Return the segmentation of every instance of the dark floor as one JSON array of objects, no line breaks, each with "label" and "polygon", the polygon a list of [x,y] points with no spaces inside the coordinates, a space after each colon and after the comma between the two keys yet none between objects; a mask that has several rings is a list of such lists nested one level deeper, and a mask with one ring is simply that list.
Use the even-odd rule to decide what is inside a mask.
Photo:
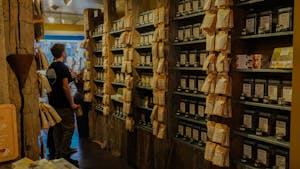
[{"label": "dark floor", "polygon": [[127,165],[126,162],[121,159],[117,157],[112,156],[111,153],[105,151],[101,149],[99,145],[93,142],[92,142],[88,139],[83,139],[83,138],[79,140],[78,148],[78,152],[71,157],[79,161],[79,168],[82,169],[133,169]]}]

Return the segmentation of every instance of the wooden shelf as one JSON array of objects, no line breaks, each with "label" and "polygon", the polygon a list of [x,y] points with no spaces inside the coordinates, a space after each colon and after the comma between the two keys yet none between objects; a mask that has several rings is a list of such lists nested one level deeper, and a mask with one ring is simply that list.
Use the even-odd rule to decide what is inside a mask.
[{"label": "wooden shelf", "polygon": [[136,69],[145,70],[153,70],[153,67],[151,66],[137,66]]},{"label": "wooden shelf", "polygon": [[205,147],[202,147],[198,145],[193,144],[189,142],[183,140],[179,138],[173,138],[174,141],[180,143],[187,145],[193,148],[201,151],[205,151]]},{"label": "wooden shelf", "polygon": [[153,88],[149,87],[137,86],[138,89],[149,90],[151,90],[152,92]]},{"label": "wooden shelf", "polygon": [[259,168],[255,167],[252,165],[249,164],[251,163],[242,163],[238,161],[234,161],[234,164],[238,164],[236,165],[243,167],[242,169],[262,169],[264,168]]},{"label": "wooden shelf", "polygon": [[200,12],[190,14],[177,17],[174,18],[175,21],[184,20],[185,19],[189,19],[197,17],[200,17],[205,15],[205,12],[201,11],[198,11]]},{"label": "wooden shelf", "polygon": [[202,39],[198,40],[191,41],[181,42],[174,42],[173,45],[176,46],[192,45],[194,45],[206,43],[206,39]]},{"label": "wooden shelf", "polygon": [[188,71],[205,71],[201,68],[203,67],[176,67],[173,69],[177,70]]},{"label": "wooden shelf", "polygon": [[152,45],[147,45],[143,46],[139,46],[134,49],[140,50],[143,49],[150,49],[148,50],[152,49]]},{"label": "wooden shelf", "polygon": [[292,73],[292,69],[236,69],[237,72],[252,73]]},{"label": "wooden shelf", "polygon": [[245,2],[240,2],[236,4],[236,6],[241,7],[249,8],[250,7],[259,5],[263,6],[267,5],[272,6],[270,5],[283,4],[281,3],[287,4],[285,3],[290,3],[291,6],[292,2],[291,0],[284,0],[286,1],[278,0],[249,0]]},{"label": "wooden shelf", "polygon": [[140,105],[135,106],[140,109],[147,110],[148,111],[152,111],[154,109],[150,108]]},{"label": "wooden shelf", "polygon": [[99,98],[103,98],[103,94],[95,94],[95,97]]},{"label": "wooden shelf", "polygon": [[206,96],[207,95],[201,94],[196,94],[192,93],[180,92],[176,91],[172,94],[183,96],[189,97],[200,98],[204,98],[205,100]]},{"label": "wooden shelf", "polygon": [[118,35],[125,31],[125,29],[121,29],[123,30],[119,30],[110,32],[111,35]]},{"label": "wooden shelf", "polygon": [[189,122],[200,125],[205,125],[206,127],[206,121],[204,120],[197,120],[189,118],[187,118],[183,116],[176,116],[178,115],[174,116],[177,120],[178,119]]},{"label": "wooden shelf", "polygon": [[102,34],[101,35],[97,35],[91,37],[94,39],[98,39],[102,37],[104,35]]},{"label": "wooden shelf", "polygon": [[121,69],[123,67],[121,66],[117,66],[115,65],[110,67],[113,69]]},{"label": "wooden shelf", "polygon": [[100,113],[103,113],[103,110],[99,108],[95,108],[95,112],[96,111]]},{"label": "wooden shelf", "polygon": [[121,117],[114,113],[115,114],[112,114],[113,117],[123,121],[125,121],[126,117]]},{"label": "wooden shelf", "polygon": [[138,124],[137,126],[136,124],[136,128],[140,129],[147,132],[152,134],[153,133],[153,129],[150,127]]},{"label": "wooden shelf", "polygon": [[114,52],[123,52],[124,48],[112,48],[111,51]]},{"label": "wooden shelf", "polygon": [[104,68],[103,65],[95,65],[94,68],[103,69]]},{"label": "wooden shelf", "polygon": [[149,24],[138,25],[135,27],[137,30],[147,28],[153,28],[154,30],[154,24],[152,23],[147,23]]},{"label": "wooden shelf", "polygon": [[249,0],[245,2],[240,2],[235,5],[237,6],[243,6],[250,5],[262,2],[266,1],[264,0]]},{"label": "wooden shelf", "polygon": [[285,148],[289,148],[290,147],[290,143],[286,141],[280,141],[276,140],[276,138],[272,136],[259,136],[252,134],[244,133],[246,132],[235,131],[234,133],[240,136],[251,139],[258,141],[259,141],[270,144],[281,147]]},{"label": "wooden shelf", "polygon": [[93,53],[97,54],[101,54],[102,52],[102,50],[98,50],[100,51],[94,51]]},{"label": "wooden shelf", "polygon": [[102,80],[94,80],[95,83],[104,83],[106,81]]},{"label": "wooden shelf", "polygon": [[289,31],[285,32],[281,32],[271,33],[260,34],[252,35],[240,36],[239,39],[252,39],[267,38],[275,37],[286,36],[291,36],[293,35],[293,31]]},{"label": "wooden shelf", "polygon": [[115,102],[122,103],[123,105],[123,101],[118,99],[112,98],[110,99]]},{"label": "wooden shelf", "polygon": [[112,82],[111,84],[114,85],[121,86],[125,87],[125,84],[123,83]]},{"label": "wooden shelf", "polygon": [[249,106],[259,107],[273,109],[287,111],[291,111],[291,107],[289,106],[284,106],[272,104],[259,103],[255,102],[247,101],[240,101],[240,105],[241,104]]}]

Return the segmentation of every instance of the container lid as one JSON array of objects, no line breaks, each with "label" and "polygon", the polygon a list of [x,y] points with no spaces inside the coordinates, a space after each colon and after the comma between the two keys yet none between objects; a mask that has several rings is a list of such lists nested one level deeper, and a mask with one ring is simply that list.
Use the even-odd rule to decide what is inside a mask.
[{"label": "container lid", "polygon": [[260,13],[261,16],[265,15],[269,15],[273,13],[272,11],[265,11]]},{"label": "container lid", "polygon": [[283,155],[288,157],[289,155],[289,154],[288,150],[285,150],[276,148],[276,154]]},{"label": "container lid", "polygon": [[271,146],[266,145],[262,144],[257,144],[257,148],[268,150],[270,150]]},{"label": "container lid", "polygon": [[243,79],[244,82],[248,82],[253,83],[254,81],[254,79]]},{"label": "container lid", "polygon": [[287,8],[282,8],[278,9],[278,11],[279,13],[284,12],[292,12],[293,10],[293,8],[291,7],[285,7]]},{"label": "container lid", "polygon": [[272,116],[271,113],[263,112],[259,112],[259,116],[271,117]]},{"label": "container lid", "polygon": [[256,142],[251,140],[244,140],[244,144],[246,144],[250,145],[255,146]]},{"label": "container lid", "polygon": [[281,120],[279,119],[285,120],[289,120],[289,117],[286,115],[281,115],[277,114],[276,117],[276,119],[278,119]]},{"label": "container lid", "polygon": [[255,13],[253,14],[249,14],[245,17],[250,18],[257,17],[257,14]]},{"label": "container lid", "polygon": [[17,158],[19,154],[18,147],[18,140],[17,127],[16,110],[15,106],[11,104],[2,104],[4,105],[0,105],[0,138],[2,138],[0,141],[0,163],[3,162],[13,160]]},{"label": "container lid", "polygon": [[244,110],[244,113],[249,114],[255,114],[257,113],[253,110]]},{"label": "container lid", "polygon": [[265,79],[255,79],[255,83],[266,83],[268,81]]},{"label": "container lid", "polygon": [[269,85],[271,84],[269,83],[274,84],[280,84],[280,82],[281,81],[277,80],[269,79],[271,80],[268,80]]}]

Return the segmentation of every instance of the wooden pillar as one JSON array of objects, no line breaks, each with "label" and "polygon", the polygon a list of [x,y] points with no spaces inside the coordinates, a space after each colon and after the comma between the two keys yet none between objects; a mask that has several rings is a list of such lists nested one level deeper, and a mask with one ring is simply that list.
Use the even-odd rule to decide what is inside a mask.
[{"label": "wooden pillar", "polygon": [[298,57],[300,54],[300,50],[299,46],[300,42],[300,2],[299,0],[295,0],[294,3],[294,40],[293,44],[294,48],[294,55],[293,76],[292,84],[293,88],[293,100],[292,104],[291,121],[291,125],[290,130],[291,134],[290,139],[290,167],[291,169],[296,168],[294,169],[299,168],[300,164],[299,156],[300,148],[299,139],[300,141],[300,113],[299,115],[300,109],[300,78],[299,74],[300,70],[300,58]]}]

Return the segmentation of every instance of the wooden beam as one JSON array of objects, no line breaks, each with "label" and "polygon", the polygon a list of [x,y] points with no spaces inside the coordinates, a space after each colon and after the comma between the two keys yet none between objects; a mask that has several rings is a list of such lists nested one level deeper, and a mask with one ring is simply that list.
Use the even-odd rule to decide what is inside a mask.
[{"label": "wooden beam", "polygon": [[84,27],[83,25],[79,25],[65,24],[52,24],[46,23],[45,26],[45,31],[79,31],[84,32]]},{"label": "wooden beam", "polygon": [[289,168],[299,168],[300,164],[299,156],[300,148],[299,139],[300,141],[300,113],[299,115],[300,107],[300,77],[298,74],[300,71],[300,57],[296,57],[300,55],[300,49],[298,46],[300,43],[300,2],[299,0],[295,0],[294,3],[294,46],[294,55],[293,76],[292,84],[293,88],[293,100],[292,105],[291,120],[290,133],[291,131],[290,142],[290,164]]}]

